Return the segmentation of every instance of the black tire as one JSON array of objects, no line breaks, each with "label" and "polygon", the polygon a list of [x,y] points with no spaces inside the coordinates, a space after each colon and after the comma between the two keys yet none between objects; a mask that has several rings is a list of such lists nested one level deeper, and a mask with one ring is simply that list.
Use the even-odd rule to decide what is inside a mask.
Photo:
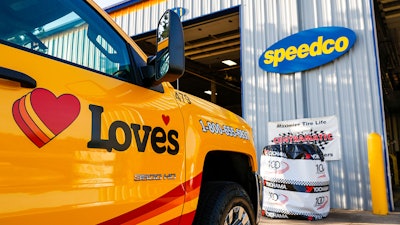
[{"label": "black tire", "polygon": [[201,193],[193,225],[230,225],[234,224],[249,225],[256,225],[255,214],[249,197],[243,188],[239,184],[232,182],[211,182],[201,187]]}]

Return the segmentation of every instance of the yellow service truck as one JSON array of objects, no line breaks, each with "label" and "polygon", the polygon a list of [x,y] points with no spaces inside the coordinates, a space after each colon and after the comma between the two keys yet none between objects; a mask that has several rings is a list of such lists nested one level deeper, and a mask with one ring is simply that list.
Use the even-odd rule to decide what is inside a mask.
[{"label": "yellow service truck", "polygon": [[0,224],[52,224],[166,224],[255,224],[259,223],[262,183],[258,171],[257,159],[251,129],[242,118],[220,107],[175,89],[169,82],[177,80],[184,73],[184,42],[181,22],[176,14],[169,10],[161,17],[157,31],[157,48],[154,56],[146,56],[129,36],[123,32],[103,10],[90,0],[0,0]]}]

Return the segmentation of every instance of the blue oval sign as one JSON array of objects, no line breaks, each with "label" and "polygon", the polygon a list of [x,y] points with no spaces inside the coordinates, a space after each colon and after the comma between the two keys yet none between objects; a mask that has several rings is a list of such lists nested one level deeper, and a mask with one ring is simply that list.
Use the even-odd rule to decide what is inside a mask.
[{"label": "blue oval sign", "polygon": [[259,58],[259,66],[266,71],[280,73],[291,73],[298,72],[314,68],[330,62],[348,52],[354,44],[356,40],[356,36],[355,32],[347,28],[341,27],[321,27],[303,31],[287,37],[277,42],[268,48]]},{"label": "blue oval sign", "polygon": [[181,17],[185,15],[187,11],[185,8],[181,7],[175,7],[177,8],[172,8],[171,10],[178,14],[179,17]]}]

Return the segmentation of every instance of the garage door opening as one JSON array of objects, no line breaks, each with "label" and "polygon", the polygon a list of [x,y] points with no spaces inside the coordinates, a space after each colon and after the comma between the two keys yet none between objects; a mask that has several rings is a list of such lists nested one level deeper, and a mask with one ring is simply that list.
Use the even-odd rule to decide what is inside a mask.
[{"label": "garage door opening", "polygon": [[[241,116],[242,112],[241,78],[240,61],[240,40],[239,7],[233,8],[183,22],[185,45],[185,58],[186,68],[185,73],[178,81],[171,83],[175,88],[212,102],[229,110]],[[148,55],[154,54],[155,50],[155,32],[151,31],[137,36],[132,37],[135,41],[144,51]]]},{"label": "garage door opening", "polygon": [[394,211],[400,211],[400,125],[400,46],[400,1],[390,0],[374,0],[376,27],[378,42],[382,84],[382,88],[384,97],[385,113],[388,153],[390,172],[390,181],[393,195]]}]

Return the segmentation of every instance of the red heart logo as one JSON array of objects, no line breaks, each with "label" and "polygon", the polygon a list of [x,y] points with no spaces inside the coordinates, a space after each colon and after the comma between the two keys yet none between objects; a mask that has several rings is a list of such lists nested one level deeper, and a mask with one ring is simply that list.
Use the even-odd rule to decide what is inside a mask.
[{"label": "red heart logo", "polygon": [[14,102],[12,110],[14,119],[19,127],[32,142],[40,148],[68,127],[77,117],[80,111],[80,102],[76,97],[70,94],[64,94],[58,97],[48,90],[41,88],[36,89]]},{"label": "red heart logo", "polygon": [[169,125],[168,124],[170,120],[170,117],[168,115],[164,115],[163,113],[162,118],[162,119],[165,125]]}]

